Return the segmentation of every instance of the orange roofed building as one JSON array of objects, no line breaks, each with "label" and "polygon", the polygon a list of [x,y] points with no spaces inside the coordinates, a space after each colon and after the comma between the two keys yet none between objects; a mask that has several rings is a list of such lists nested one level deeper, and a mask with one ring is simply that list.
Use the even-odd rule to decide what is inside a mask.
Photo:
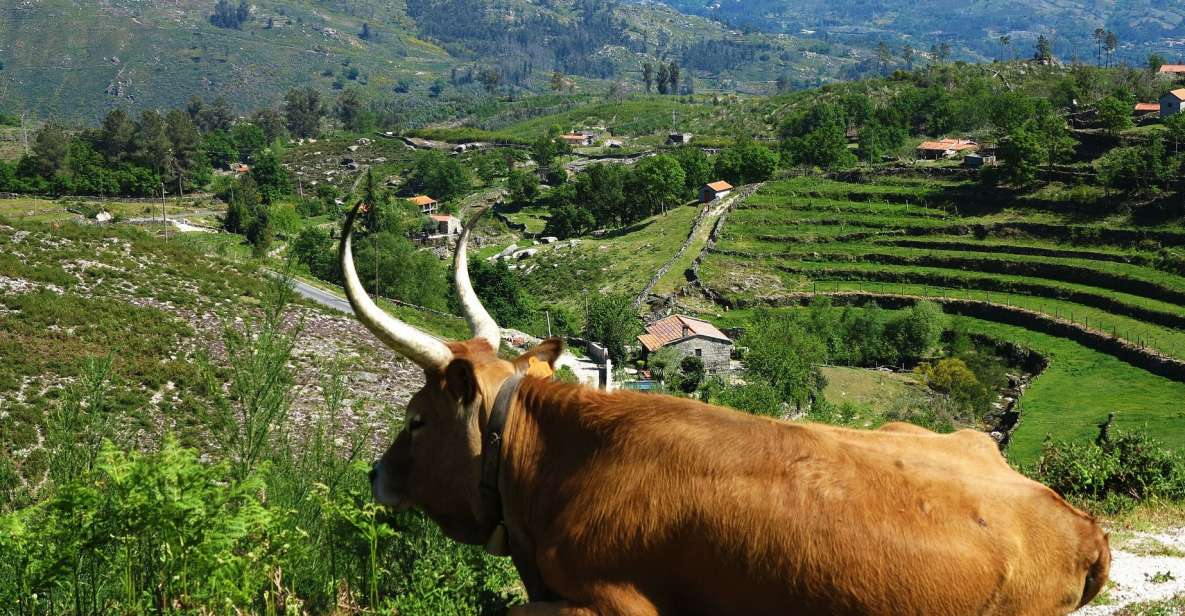
[{"label": "orange roofed building", "polygon": [[733,343],[730,338],[709,322],[682,315],[672,315],[648,325],[644,334],[637,336],[642,348],[644,359],[664,348],[674,348],[679,356],[679,361],[688,356],[700,357],[708,374],[715,374],[730,370],[730,360]]},{"label": "orange roofed building", "polygon": [[701,187],[700,196],[701,203],[707,203],[719,198],[722,198],[728,195],[734,187],[725,180],[708,183]]},{"label": "orange roofed building", "polygon": [[929,141],[925,141],[918,145],[916,150],[918,158],[929,159],[939,159],[952,157],[962,152],[975,150],[979,147],[976,142],[969,140],[951,139],[945,138],[939,140]]},{"label": "orange roofed building", "polygon": [[1160,66],[1157,72],[1160,74],[1165,74],[1174,75],[1185,74],[1185,64],[1165,64]]},{"label": "orange roofed building", "polygon": [[407,200],[412,204],[418,206],[422,214],[429,214],[435,212],[438,206],[438,202],[427,195],[417,195]]}]

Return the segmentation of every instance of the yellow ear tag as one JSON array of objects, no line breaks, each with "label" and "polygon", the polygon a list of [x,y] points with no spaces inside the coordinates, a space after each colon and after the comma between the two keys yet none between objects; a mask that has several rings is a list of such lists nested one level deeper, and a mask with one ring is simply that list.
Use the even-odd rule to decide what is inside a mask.
[{"label": "yellow ear tag", "polygon": [[535,376],[545,378],[551,377],[554,373],[554,369],[547,363],[539,360],[534,356],[528,358],[528,367],[526,374],[530,376]]}]

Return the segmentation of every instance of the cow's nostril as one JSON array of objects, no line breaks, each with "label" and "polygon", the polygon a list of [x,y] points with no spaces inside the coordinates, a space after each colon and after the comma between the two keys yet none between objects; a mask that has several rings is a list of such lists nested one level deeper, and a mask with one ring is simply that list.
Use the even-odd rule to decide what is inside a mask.
[{"label": "cow's nostril", "polygon": [[369,470],[368,475],[369,481],[373,484],[377,475],[377,468],[378,464],[376,461]]}]

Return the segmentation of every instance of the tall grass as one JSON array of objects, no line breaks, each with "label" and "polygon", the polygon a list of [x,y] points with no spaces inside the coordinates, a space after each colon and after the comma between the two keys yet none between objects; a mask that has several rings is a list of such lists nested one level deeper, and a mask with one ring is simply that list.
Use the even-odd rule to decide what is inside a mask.
[{"label": "tall grass", "polygon": [[28,493],[12,488],[10,464],[0,469],[0,613],[21,615],[162,614],[493,614],[503,612],[522,592],[509,562],[447,540],[430,520],[417,513],[392,514],[372,502],[366,474],[375,432],[393,433],[399,426],[395,411],[388,408],[376,425],[353,419],[364,415],[349,412],[345,364],[335,360],[322,367],[320,404],[302,425],[294,426],[293,401],[303,391],[291,371],[301,328],[286,309],[292,294],[284,280],[269,285],[256,317],[224,332],[225,357],[198,360],[210,421],[208,452],[182,447],[172,435],[162,434],[153,450],[122,449],[113,444],[119,418],[109,416],[107,400],[110,380],[119,367],[119,356],[90,359],[62,398],[46,429],[48,472],[38,491]]}]

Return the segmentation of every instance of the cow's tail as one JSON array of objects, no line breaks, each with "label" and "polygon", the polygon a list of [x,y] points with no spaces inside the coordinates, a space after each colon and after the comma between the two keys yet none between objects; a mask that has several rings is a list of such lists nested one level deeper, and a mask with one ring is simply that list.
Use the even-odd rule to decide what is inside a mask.
[{"label": "cow's tail", "polygon": [[1109,545],[1109,536],[1100,530],[1096,530],[1098,539],[1094,542],[1096,550],[1094,559],[1087,571],[1084,582],[1082,596],[1079,602],[1079,608],[1087,604],[1102,590],[1108,579],[1111,556]]}]

